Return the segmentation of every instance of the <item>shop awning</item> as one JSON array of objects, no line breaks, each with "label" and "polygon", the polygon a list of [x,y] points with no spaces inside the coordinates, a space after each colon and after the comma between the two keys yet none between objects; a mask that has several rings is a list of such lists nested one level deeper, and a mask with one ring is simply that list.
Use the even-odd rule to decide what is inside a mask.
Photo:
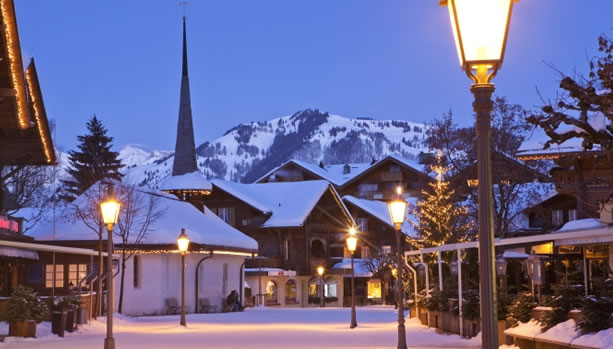
[{"label": "shop awning", "polygon": [[32,250],[25,249],[12,247],[0,246],[0,256],[6,257],[10,257],[39,260],[39,256],[37,252]]}]

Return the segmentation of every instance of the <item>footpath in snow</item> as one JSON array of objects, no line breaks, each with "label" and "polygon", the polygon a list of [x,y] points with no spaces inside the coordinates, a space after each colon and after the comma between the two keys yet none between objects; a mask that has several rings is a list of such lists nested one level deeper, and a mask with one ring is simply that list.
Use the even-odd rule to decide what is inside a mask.
[{"label": "footpath in snow", "polygon": [[[349,329],[350,315],[350,308],[265,308],[249,309],[240,313],[206,314],[195,314],[187,315],[187,328],[178,325],[180,316],[128,317],[118,315],[114,320],[116,349],[199,348],[231,349],[238,348],[294,349],[301,348],[336,349],[341,348],[396,348],[397,328],[396,315],[393,308],[385,307],[368,307],[357,309],[358,328]],[[36,339],[7,338],[4,343],[0,343],[0,348],[91,349],[102,348],[105,335],[105,318],[100,319],[82,327],[75,333],[66,333],[66,337],[60,338],[50,333],[50,323],[38,324]],[[479,348],[480,342],[476,340],[468,340],[456,335],[437,334],[434,330],[423,326],[416,319],[407,319],[406,324],[407,341],[409,348]],[[4,323],[0,327],[1,334],[9,331]]]}]

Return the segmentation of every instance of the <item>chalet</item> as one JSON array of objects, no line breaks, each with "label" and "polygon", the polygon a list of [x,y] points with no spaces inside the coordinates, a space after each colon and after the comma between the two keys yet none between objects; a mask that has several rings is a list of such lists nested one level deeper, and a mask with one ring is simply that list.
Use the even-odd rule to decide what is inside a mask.
[{"label": "chalet", "polygon": [[326,298],[331,304],[342,305],[342,289],[343,277],[341,271],[336,271],[330,268],[344,258],[345,237],[348,229],[354,225],[353,220],[335,189],[329,182],[318,180],[298,182],[283,182],[252,184],[243,184],[213,179],[213,192],[205,198],[205,204],[223,220],[256,240],[259,248],[259,257],[246,262],[246,281],[254,295],[251,301],[259,304],[305,306],[311,303],[318,304],[317,294],[320,290],[319,278],[316,274],[317,266],[326,267],[325,285]]}]

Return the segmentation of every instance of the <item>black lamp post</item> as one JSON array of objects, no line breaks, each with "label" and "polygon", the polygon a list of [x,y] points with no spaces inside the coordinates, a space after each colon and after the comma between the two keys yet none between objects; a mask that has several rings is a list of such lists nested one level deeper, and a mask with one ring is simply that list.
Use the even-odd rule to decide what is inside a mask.
[{"label": "black lamp post", "polygon": [[392,221],[395,227],[396,234],[397,256],[397,276],[396,291],[398,314],[398,338],[397,349],[407,349],[406,340],[405,322],[404,315],[402,289],[402,282],[401,278],[402,274],[401,227],[404,222],[407,208],[407,202],[406,202],[400,198],[401,190],[399,186],[398,191],[399,198],[388,203],[388,207]]},{"label": "black lamp post", "polygon": [[115,342],[113,336],[113,285],[112,263],[113,247],[113,238],[112,233],[114,225],[116,224],[119,216],[120,208],[120,204],[113,194],[112,187],[109,185],[104,201],[100,205],[100,210],[102,218],[102,222],[106,225],[108,234],[107,241],[107,275],[106,279],[107,287],[107,335],[104,342],[104,349],[115,349]]},{"label": "black lamp post", "polygon": [[177,243],[181,257],[181,310],[180,325],[186,326],[185,311],[185,255],[187,251],[189,246],[189,242],[190,242],[185,233],[185,229],[182,227],[181,232],[177,240]]},{"label": "black lamp post", "polygon": [[325,269],[323,266],[318,266],[317,268],[317,272],[320,277],[320,307],[325,307],[324,294],[324,281],[323,276]]},{"label": "black lamp post", "polygon": [[357,245],[357,240],[356,229],[352,227],[346,240],[348,250],[350,251],[351,259],[351,319],[350,328],[354,328],[357,327],[356,311],[355,306],[355,283],[354,260],[354,253],[356,249]]},{"label": "black lamp post", "polygon": [[491,98],[495,87],[490,82],[502,64],[513,4],[516,0],[439,0],[439,4],[448,7],[453,31],[461,67],[474,83],[470,88],[475,98],[473,105],[476,116],[476,123],[478,162],[478,193],[479,251],[480,299],[482,342],[482,348],[498,348],[497,332],[494,254],[491,159],[490,140],[490,115],[493,105]]}]

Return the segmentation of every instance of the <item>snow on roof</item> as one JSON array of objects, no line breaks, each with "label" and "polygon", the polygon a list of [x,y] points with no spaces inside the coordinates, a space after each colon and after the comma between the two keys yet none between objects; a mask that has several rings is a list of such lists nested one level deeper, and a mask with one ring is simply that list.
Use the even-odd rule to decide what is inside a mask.
[{"label": "snow on roof", "polygon": [[558,230],[555,232],[563,232],[576,230],[589,229],[604,227],[606,225],[601,223],[599,219],[591,218],[585,218],[587,219],[582,219],[570,221],[565,224]]},{"label": "snow on roof", "polygon": [[515,251],[504,251],[503,256],[503,258],[508,259],[526,259],[530,256],[528,254]]},{"label": "snow on roof", "polygon": [[294,227],[301,226],[322,196],[331,187],[327,181],[319,180],[296,182],[284,182],[266,183],[246,184],[214,179],[213,185],[246,203],[262,212],[271,214],[270,218],[260,227]]},{"label": "snow on roof", "polygon": [[[373,276],[372,272],[368,269],[366,261],[363,259],[354,259],[355,277],[371,277]],[[343,258],[342,262],[335,263],[332,267],[332,269],[344,269],[351,270],[351,258]]]},{"label": "snow on roof", "polygon": [[[391,219],[387,202],[376,200],[359,199],[347,194],[343,199],[343,200],[356,206],[393,228],[395,227]],[[410,207],[416,205],[418,199],[414,197],[407,197],[404,199],[408,202],[406,219],[402,227],[402,231],[404,234],[414,238],[418,238],[419,234],[411,222],[417,222],[417,218],[412,214],[410,212]]]},{"label": "snow on roof", "polygon": [[[158,192],[154,194],[159,197],[158,203],[162,216],[150,226],[150,230],[142,241],[143,244],[175,244],[182,227],[186,229],[186,234],[193,243],[237,248],[254,249],[258,248],[257,242],[251,238],[227,224],[205,206],[204,214],[188,202],[180,201],[168,194]],[[87,227],[83,221],[74,216],[74,206],[67,208],[58,215],[55,225],[51,222],[47,224],[41,225],[28,235],[38,240],[98,240],[96,232]],[[82,205],[86,202],[82,195],[73,202],[77,205]],[[114,235],[113,239],[114,243],[122,243],[121,237]],[[106,236],[106,229],[103,234]]]},{"label": "snow on roof", "polygon": [[198,171],[193,172],[184,174],[183,175],[171,176],[162,181],[160,185],[160,190],[183,190],[181,189],[190,190],[212,190],[212,186],[210,182]]}]

